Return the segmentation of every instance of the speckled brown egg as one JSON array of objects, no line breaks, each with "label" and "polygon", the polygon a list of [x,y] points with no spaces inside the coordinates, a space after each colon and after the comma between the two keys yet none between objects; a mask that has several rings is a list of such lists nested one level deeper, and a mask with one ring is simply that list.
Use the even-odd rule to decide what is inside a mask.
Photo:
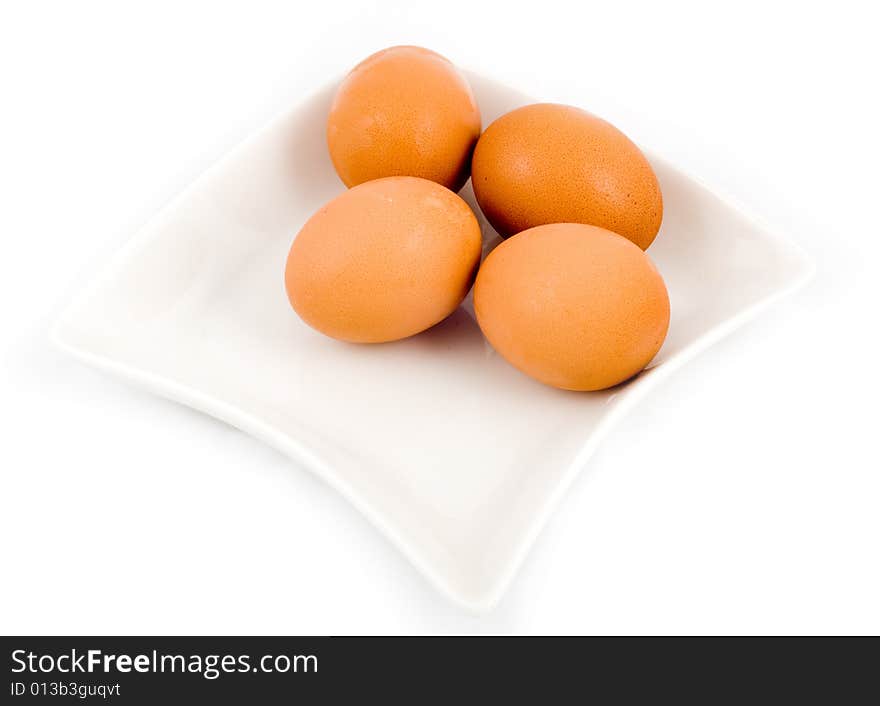
[{"label": "speckled brown egg", "polygon": [[596,225],[624,236],[644,250],[652,243],[660,227],[663,209],[659,183],[648,161],[634,143],[608,122],[578,108],[555,104],[533,104],[511,111],[493,122],[479,139],[472,161],[472,183],[479,206],[495,229],[504,237],[543,224],[564,222]]},{"label": "speckled brown egg", "polygon": [[609,388],[635,375],[653,359],[665,339],[670,319],[669,301],[664,281],[646,254],[632,242],[603,228],[580,224],[551,224],[528,229],[501,243],[485,260],[475,281],[474,302],[478,323],[493,348],[517,369],[548,385],[569,390],[587,391]]},{"label": "speckled brown egg", "polygon": [[481,233],[474,213],[458,195],[434,182],[415,177],[389,177],[356,186],[324,205],[307,221],[294,240],[286,263],[285,286],[292,307],[307,324],[330,337],[353,342],[386,342],[411,336],[441,321],[456,309],[471,287],[481,253]]},{"label": "speckled brown egg", "polygon": [[480,113],[469,84],[453,64],[439,54],[419,47],[400,46],[383,50],[369,57],[355,67],[342,82],[334,98],[327,122],[327,142],[335,169],[346,186],[353,186],[369,180],[396,175],[416,176],[431,180],[458,192],[469,176],[471,155],[481,130]]}]

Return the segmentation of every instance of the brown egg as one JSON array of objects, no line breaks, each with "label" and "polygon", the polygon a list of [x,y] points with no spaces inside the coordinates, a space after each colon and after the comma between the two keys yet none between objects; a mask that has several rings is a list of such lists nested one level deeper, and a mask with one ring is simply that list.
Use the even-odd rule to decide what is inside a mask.
[{"label": "brown egg", "polygon": [[670,315],[668,295],[661,276],[643,251],[627,239],[601,228],[579,224],[551,224],[528,229],[500,244],[485,260],[476,279],[474,298],[476,317],[484,334],[496,351],[515,367],[547,385],[570,390],[597,390],[617,385],[642,370],[658,352],[666,336]]},{"label": "brown egg", "polygon": [[343,81],[334,98],[327,124],[327,142],[335,170],[348,187],[373,179],[397,175],[417,176],[437,182],[455,191],[461,188],[469,177],[471,155],[481,130],[480,112],[466,79],[446,58],[426,49],[409,46],[389,48],[372,55],[354,68]]},{"label": "brown egg", "polygon": [[662,198],[657,178],[643,154],[625,135],[610,124],[578,108],[554,104],[534,104],[517,109],[494,121],[479,139],[472,162],[472,182],[477,201],[490,223],[504,237],[538,225],[563,222],[591,224],[619,233],[645,250],[654,239],[662,221]]},{"label": "brown egg", "polygon": [[477,219],[466,203],[453,192],[431,181],[412,177],[389,177],[356,186],[323,206],[307,221],[292,244],[286,265],[285,284],[291,306],[307,324],[330,337],[355,342],[383,342],[403,338],[427,329],[452,313],[470,289],[481,255],[481,235]]}]

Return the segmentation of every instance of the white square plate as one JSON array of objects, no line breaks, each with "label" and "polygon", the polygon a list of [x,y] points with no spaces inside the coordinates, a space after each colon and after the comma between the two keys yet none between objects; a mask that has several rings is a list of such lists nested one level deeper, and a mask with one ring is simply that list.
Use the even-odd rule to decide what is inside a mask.
[{"label": "white square plate", "polygon": [[[391,345],[353,346],[328,339],[304,325],[290,309],[283,288],[283,268],[292,237],[314,210],[344,189],[332,168],[324,142],[325,119],[335,85],[326,87],[232,151],[155,218],[120,252],[107,270],[62,316],[51,336],[58,345],[91,364],[223,420],[267,442],[326,480],[372,521],[443,593],[474,610],[489,609],[500,597],[556,503],[612,424],[664,376],[810,277],[812,266],[799,250],[662,160],[648,155],[660,179],[665,205],[663,227],[649,253],[667,282],[673,308],[669,336],[651,368],[624,385],[601,393],[570,393],[544,387],[511,368],[484,343],[468,301],[447,320],[424,334]],[[487,124],[500,114],[532,100],[482,77],[469,76]],[[486,252],[500,240],[481,216]],[[479,216],[469,185],[461,192]]]}]

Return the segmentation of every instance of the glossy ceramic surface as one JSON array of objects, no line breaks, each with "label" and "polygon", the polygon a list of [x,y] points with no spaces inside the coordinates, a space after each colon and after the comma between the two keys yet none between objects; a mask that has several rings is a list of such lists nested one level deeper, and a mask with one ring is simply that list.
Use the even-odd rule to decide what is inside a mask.
[{"label": "glossy ceramic surface", "polygon": [[[469,299],[450,318],[426,333],[397,343],[372,346],[344,344],[324,337],[303,324],[290,309],[282,284],[285,259],[294,234],[313,211],[344,189],[331,167],[324,140],[324,124],[334,86],[329,86],[269,125],[219,162],[134,237],[96,282],[68,308],[52,332],[55,343],[91,364],[230,423],[280,449],[301,467],[317,473],[369,518],[442,591],[473,610],[487,609],[498,600],[558,500],[612,424],[666,374],[808,279],[813,267],[798,249],[664,161],[648,154],[661,182],[665,205],[663,228],[648,252],[666,279],[673,307],[669,336],[650,369],[622,386],[601,393],[570,393],[544,387],[517,372],[490,350],[475,323]],[[531,100],[479,76],[470,76],[486,125],[499,114]],[[481,217],[486,252],[499,238]],[[469,184],[461,193],[478,213]]]}]

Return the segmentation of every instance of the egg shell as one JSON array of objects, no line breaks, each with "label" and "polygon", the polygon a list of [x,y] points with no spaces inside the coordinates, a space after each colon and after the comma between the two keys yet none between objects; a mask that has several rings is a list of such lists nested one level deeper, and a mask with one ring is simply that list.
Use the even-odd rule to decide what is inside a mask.
[{"label": "egg shell", "polygon": [[629,240],[601,228],[580,224],[550,224],[526,230],[501,243],[485,260],[475,281],[474,302],[478,324],[495,350],[516,368],[547,385],[569,390],[587,391],[608,388],[626,380],[644,368],[658,352],[667,334],[670,316],[669,298],[663,279],[646,254]]},{"label": "egg shell", "polygon": [[327,122],[327,143],[334,166],[342,181],[349,187],[373,179],[396,175],[417,176],[435,181],[455,191],[459,190],[469,178],[471,154],[481,131],[480,112],[468,82],[452,63],[437,53],[419,47],[402,46],[386,49],[370,56],[353,69],[340,86],[334,98]]},{"label": "egg shell", "polygon": [[472,161],[472,181],[476,199],[489,222],[504,237],[538,225],[566,222],[596,225],[620,234],[645,249],[652,243],[661,225],[663,208],[661,191],[652,167],[636,145],[611,124],[579,108],[555,104],[532,104],[509,112],[492,123],[479,139]]},{"label": "egg shell", "polygon": [[285,273],[285,287],[292,307],[307,324],[330,337],[353,342],[384,342],[408,337],[434,325],[454,311],[471,287],[481,254],[481,232],[474,213],[458,195],[434,182],[414,177],[392,177],[364,183],[347,191],[320,208],[300,230],[289,251]]}]

